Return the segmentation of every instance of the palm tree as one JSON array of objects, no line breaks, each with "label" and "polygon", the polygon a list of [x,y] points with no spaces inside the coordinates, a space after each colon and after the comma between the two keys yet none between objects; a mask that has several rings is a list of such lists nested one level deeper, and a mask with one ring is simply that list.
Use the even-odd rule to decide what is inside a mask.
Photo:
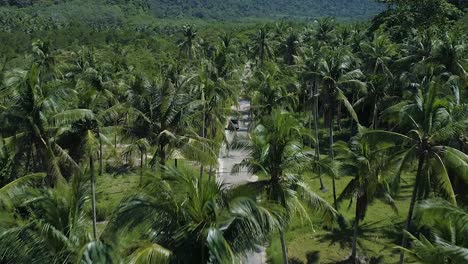
[{"label": "palm tree", "polygon": [[363,110],[372,109],[370,122],[375,130],[378,126],[380,111],[385,108],[385,105],[392,101],[392,90],[394,82],[394,76],[391,67],[397,55],[397,45],[391,42],[389,38],[385,35],[375,35],[373,41],[369,42],[365,42],[360,45],[361,53],[364,60],[364,65],[368,73],[368,88],[366,94],[356,101],[357,97],[353,90],[353,98],[352,103],[355,108],[361,106]]},{"label": "palm tree", "polygon": [[355,200],[355,212],[354,227],[352,245],[352,253],[349,259],[356,264],[357,256],[357,245],[359,225],[359,221],[364,219],[369,205],[376,199],[378,199],[391,206],[394,211],[398,211],[387,187],[388,185],[384,174],[386,167],[386,152],[373,149],[357,135],[348,144],[344,142],[337,142],[334,147],[336,148],[338,154],[336,158],[341,164],[343,170],[354,177],[344,189],[336,201],[340,203],[345,199]]},{"label": "palm tree", "polygon": [[[265,195],[267,199],[283,206],[289,214],[302,208],[301,202],[307,203],[314,212],[319,214],[327,222],[331,222],[337,213],[328,203],[313,192],[309,188],[300,178],[298,174],[303,165],[311,162],[311,158],[307,154],[302,141],[305,137],[312,139],[310,132],[301,125],[290,113],[279,110],[274,110],[269,116],[265,116],[261,119],[260,123],[253,131],[251,142],[244,142],[245,147],[250,153],[250,157],[245,159],[240,163],[233,167],[233,171],[239,171],[240,168],[244,167],[248,169],[250,173],[267,176],[269,179],[260,181],[250,184],[256,190],[252,193]],[[286,225],[279,228],[284,263],[288,263],[287,249],[286,245],[285,234]]]},{"label": "palm tree", "polygon": [[190,82],[191,78],[177,77],[182,79],[182,81],[178,80],[179,83],[174,84],[169,77],[163,77],[163,81],[155,81],[151,82],[141,78],[131,86],[126,93],[129,110],[128,124],[124,125],[123,132],[128,138],[137,140],[146,139],[151,146],[156,146],[157,150],[151,161],[152,165],[158,162],[162,168],[165,166],[169,146],[177,141],[177,137],[182,134],[184,128],[183,119],[186,114],[184,111],[188,104],[190,99],[187,93],[183,90],[185,85]]},{"label": "palm tree", "polygon": [[272,68],[266,68],[262,71],[258,70],[254,72],[254,74],[247,85],[252,98],[252,103],[254,110],[254,114],[258,116],[270,115],[274,108],[282,107],[292,111],[297,104],[297,96],[288,89],[292,86],[295,86],[292,78],[281,72],[282,71],[272,65]]},{"label": "palm tree", "polygon": [[[454,120],[451,116],[451,103],[438,96],[438,91],[441,81],[426,79],[413,95],[412,100],[406,100],[386,110],[387,115],[397,117],[398,125],[404,129],[402,133],[383,131],[370,131],[363,134],[364,139],[373,144],[380,142],[393,142],[399,150],[396,155],[398,168],[392,184],[394,190],[398,188],[402,171],[411,164],[413,160],[417,160],[417,170],[408,214],[405,225],[405,230],[409,232],[416,202],[422,198],[427,198],[432,190],[440,193],[456,205],[456,200],[450,179],[460,177],[465,180],[468,167],[468,156],[464,153],[445,144],[447,140],[457,135],[457,131],[462,131],[466,119]],[[407,247],[407,236],[403,236],[402,247]],[[402,251],[400,258],[400,263],[404,263],[404,252]]]},{"label": "palm tree", "polygon": [[[82,251],[90,241],[87,231],[87,224],[85,214],[85,204],[88,198],[85,185],[79,176],[74,176],[70,183],[63,182],[52,189],[43,189],[27,188],[16,189],[13,193],[15,198],[12,203],[13,210],[9,212],[14,214],[16,218],[15,225],[1,231],[2,251],[19,253],[12,260],[16,259],[22,263],[56,262],[69,263],[80,260]],[[28,213],[24,215],[13,209],[24,207]],[[34,180],[29,175],[16,181]],[[19,182],[15,182],[10,185],[20,186]]]},{"label": "palm tree", "polygon": [[[308,93],[310,94],[309,98],[313,100],[311,114],[314,120],[315,144],[314,143],[315,155],[316,161],[320,161],[320,153],[319,124],[319,91],[320,75],[318,74],[319,60],[317,53],[313,52],[313,48],[305,51],[303,55],[304,67],[303,72],[301,78],[303,82],[305,82],[306,89],[309,89]],[[324,185],[320,169],[319,167],[317,173],[319,178],[320,184],[320,189],[323,193],[328,191]],[[311,126],[312,122],[309,122]]]},{"label": "palm tree", "polygon": [[[329,155],[332,160],[334,159],[333,145],[334,143],[334,128],[335,115],[339,114],[336,120],[340,121],[340,111],[341,105],[344,105],[353,119],[359,124],[359,120],[351,104],[348,100],[343,90],[345,88],[351,88],[359,90],[366,90],[366,84],[358,79],[363,78],[363,73],[354,64],[354,60],[350,55],[348,51],[342,48],[332,49],[325,48],[320,51],[324,53],[324,56],[320,62],[318,70],[316,74],[320,76],[321,82],[321,92],[320,92],[325,109],[326,120],[329,127]],[[336,194],[336,187],[335,178],[332,178],[334,205],[337,209]]]},{"label": "palm tree", "polygon": [[294,65],[296,60],[296,56],[298,56],[300,51],[300,47],[301,41],[299,34],[291,29],[289,29],[289,34],[285,37],[282,38],[281,41],[279,48],[279,54],[283,54],[283,62],[287,65]]},{"label": "palm tree", "polygon": [[314,37],[316,41],[317,45],[322,46],[331,45],[332,43],[335,39],[335,34],[336,24],[333,18],[327,17],[328,18],[323,18],[316,21],[314,25],[313,32],[314,30]]},{"label": "palm tree", "polygon": [[[190,92],[190,94],[199,98],[199,103],[194,103],[199,105],[199,111],[201,115],[201,120],[200,135],[202,139],[207,139],[206,143],[210,144],[209,149],[218,150],[222,142],[225,141],[224,128],[227,122],[226,116],[227,116],[229,109],[227,107],[238,102],[235,95],[236,90],[222,78],[218,76],[216,69],[212,63],[206,60],[201,63],[201,69],[197,76],[198,82]],[[201,176],[203,173],[203,164],[202,162],[200,170]],[[217,162],[213,158],[210,166]],[[195,122],[198,122],[199,118],[194,118]],[[195,127],[200,126],[196,124],[191,124]],[[210,169],[210,176],[211,174],[211,167]]]},{"label": "palm tree", "polygon": [[179,50],[180,48],[179,54],[183,55],[191,61],[194,59],[197,53],[197,44],[195,40],[197,36],[197,31],[194,27],[189,25],[185,25],[184,27],[183,25],[183,34],[184,38],[179,44]]},{"label": "palm tree", "polygon": [[5,96],[5,106],[0,109],[0,118],[3,125],[2,130],[2,134],[5,143],[9,149],[15,149],[14,156],[14,161],[17,165],[24,164],[26,172],[47,172],[48,176],[47,181],[51,186],[64,179],[63,178],[59,163],[74,164],[74,162],[68,155],[54,140],[56,130],[52,125],[53,123],[51,119],[55,114],[65,109],[67,102],[71,101],[76,94],[73,90],[66,88],[59,88],[50,83],[43,83],[40,77],[40,67],[34,63],[28,71],[14,70],[8,73],[6,77],[5,86],[0,93]]},{"label": "palm tree", "polygon": [[273,57],[272,45],[271,45],[270,41],[270,37],[269,28],[265,25],[261,27],[260,28],[255,35],[253,35],[251,40],[252,42],[250,49],[251,54],[257,63],[259,62],[261,68],[264,64],[264,61],[268,59]]},{"label": "palm tree", "polygon": [[430,228],[430,233],[426,235],[420,234],[418,238],[408,233],[412,241],[412,248],[400,248],[404,251],[415,261],[426,264],[437,263],[464,263],[468,262],[468,240],[466,235],[468,223],[468,211],[457,207],[441,199],[432,199],[419,202],[415,212],[421,228]]},{"label": "palm tree", "polygon": [[271,232],[283,225],[284,213],[281,208],[266,204],[262,205],[249,198],[239,196],[235,191],[226,189],[214,179],[199,178],[194,171],[182,171],[172,168],[167,170],[163,178],[153,177],[148,185],[143,188],[140,193],[123,202],[119,207],[115,218],[110,225],[114,228],[119,228],[125,224],[139,225],[149,227],[148,231],[142,238],[158,244],[174,252],[172,261],[179,263],[232,263],[240,260],[240,257],[249,251],[264,243]]}]

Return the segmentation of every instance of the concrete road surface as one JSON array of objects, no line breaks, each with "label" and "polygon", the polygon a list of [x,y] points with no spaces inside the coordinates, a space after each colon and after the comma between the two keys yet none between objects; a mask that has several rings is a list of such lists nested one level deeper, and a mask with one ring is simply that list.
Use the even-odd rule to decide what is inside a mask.
[{"label": "concrete road surface", "polygon": [[[246,183],[247,182],[254,182],[258,180],[257,176],[251,175],[246,169],[242,169],[239,173],[234,174],[230,173],[234,165],[241,162],[243,159],[248,157],[248,153],[245,151],[236,149],[227,151],[225,147],[220,150],[218,162],[218,167],[217,180],[229,186],[234,186]],[[266,254],[265,249],[261,246],[257,251],[249,252],[242,262],[244,264],[266,264]],[[247,137],[248,135],[247,129],[249,124],[244,121],[248,118],[244,115],[244,119],[239,120],[239,131],[226,131],[228,141],[231,143],[235,135],[239,137]],[[247,112],[250,107],[250,103],[247,101],[239,101],[240,108],[236,110]]]}]

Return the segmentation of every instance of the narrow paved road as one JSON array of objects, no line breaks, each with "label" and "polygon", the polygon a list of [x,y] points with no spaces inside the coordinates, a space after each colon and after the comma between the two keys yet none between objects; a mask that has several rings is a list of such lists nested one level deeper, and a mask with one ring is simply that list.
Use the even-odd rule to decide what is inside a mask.
[{"label": "narrow paved road", "polygon": [[[218,160],[218,172],[217,177],[218,181],[222,182],[228,186],[232,186],[239,185],[244,183],[257,181],[258,177],[249,173],[246,169],[242,169],[238,174],[232,174],[231,172],[232,168],[235,164],[240,163],[243,159],[248,157],[248,153],[243,150],[235,149],[227,151],[225,147],[220,150],[220,156]],[[242,262],[244,264],[266,264],[266,254],[264,248],[259,248],[258,251],[248,253],[246,257]],[[248,129],[247,115],[243,115],[239,121],[239,131],[235,132],[226,130],[228,141],[231,143],[235,136],[240,137],[248,137],[247,127]],[[246,113],[250,108],[250,102],[246,101],[239,101],[239,107],[237,110]]]}]

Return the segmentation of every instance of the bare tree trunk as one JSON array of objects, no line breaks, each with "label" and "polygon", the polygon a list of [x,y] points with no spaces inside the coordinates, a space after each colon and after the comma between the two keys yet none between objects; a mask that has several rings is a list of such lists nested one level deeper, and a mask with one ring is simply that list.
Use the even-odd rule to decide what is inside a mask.
[{"label": "bare tree trunk", "polygon": [[287,247],[285,237],[284,231],[282,230],[280,230],[280,236],[281,244],[283,259],[283,264],[288,264],[288,258]]},{"label": "bare tree trunk", "polygon": [[[418,190],[422,175],[422,169],[424,165],[425,158],[424,154],[420,154],[418,162],[418,167],[415,182],[413,189],[412,196],[406,221],[404,231],[410,232],[409,231],[414,210],[414,209],[417,199]],[[407,236],[403,232],[403,236],[401,245],[404,249],[407,245]],[[404,251],[402,251],[401,250],[399,263],[402,264],[404,263]]]},{"label": "bare tree trunk", "polygon": [[93,232],[93,236],[94,240],[97,240],[97,225],[96,206],[96,198],[95,183],[94,166],[94,162],[92,154],[91,153],[89,158],[90,172],[91,185],[92,201],[92,218]]}]

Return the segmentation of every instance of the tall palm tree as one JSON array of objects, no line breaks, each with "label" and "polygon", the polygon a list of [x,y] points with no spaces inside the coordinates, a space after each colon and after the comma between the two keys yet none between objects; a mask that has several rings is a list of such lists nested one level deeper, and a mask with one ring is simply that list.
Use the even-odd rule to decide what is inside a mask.
[{"label": "tall palm tree", "polygon": [[254,115],[259,116],[270,115],[274,108],[282,107],[292,111],[297,104],[297,97],[295,93],[289,89],[291,86],[295,86],[294,81],[290,76],[288,76],[279,69],[271,65],[273,67],[255,71],[247,85],[252,98],[252,103],[254,110]]},{"label": "tall palm tree", "polygon": [[[318,54],[312,49],[309,49],[304,52],[303,57],[304,68],[302,73],[301,79],[305,83],[305,87],[310,91],[306,91],[309,95],[309,99],[312,99],[311,112],[311,116],[313,116],[314,123],[315,141],[314,147],[315,151],[315,155],[316,161],[320,161],[320,150],[319,127],[319,101],[320,91],[319,87],[320,81],[321,76],[318,74],[319,60]],[[320,189],[323,193],[328,191],[324,185],[320,169],[319,167],[317,173],[319,178],[320,184]],[[312,123],[310,120],[310,126]]]},{"label": "tall palm tree", "polygon": [[[233,171],[239,171],[240,168],[244,167],[248,169],[250,173],[267,176],[269,179],[260,181],[250,184],[256,190],[253,193],[264,195],[266,199],[279,204],[287,210],[288,214],[300,210],[302,202],[306,203],[313,211],[317,213],[327,222],[331,222],[337,213],[326,201],[310,190],[308,186],[300,178],[298,174],[303,165],[311,162],[310,157],[306,154],[306,150],[303,144],[304,138],[312,139],[310,131],[304,128],[290,113],[279,110],[274,110],[269,116],[265,116],[261,119],[260,123],[253,131],[251,142],[244,142],[243,145],[250,153],[250,157],[245,159],[241,163],[234,165]],[[286,225],[279,228],[284,263],[288,263],[287,249],[285,237]]]},{"label": "tall palm tree", "polygon": [[[334,159],[333,145],[334,143],[334,123],[336,115],[338,115],[337,120],[340,120],[340,114],[341,104],[345,107],[354,121],[359,122],[357,115],[345,94],[343,88],[350,88],[358,90],[366,90],[366,84],[359,79],[363,78],[363,73],[356,66],[353,58],[346,49],[342,48],[330,49],[327,48],[320,51],[324,53],[324,56],[320,62],[317,74],[320,76],[322,102],[325,108],[326,121],[329,127],[329,155],[332,160]],[[336,187],[335,178],[332,178],[334,205],[337,209],[336,196]]]},{"label": "tall palm tree", "polygon": [[332,45],[332,43],[335,39],[336,22],[332,18],[328,17],[327,18],[323,18],[316,21],[314,25],[313,32],[314,37],[316,40],[317,45],[321,46],[325,46]]},{"label": "tall palm tree", "polygon": [[115,218],[110,225],[117,229],[125,224],[140,225],[149,227],[148,232],[144,234],[143,238],[173,251],[173,261],[179,263],[235,263],[246,253],[264,243],[269,235],[283,224],[285,214],[281,208],[266,204],[262,205],[249,198],[239,196],[235,191],[226,189],[214,179],[201,178],[193,171],[182,171],[170,168],[163,178],[153,177],[148,185],[143,188],[140,193],[123,202],[119,207]]},{"label": "tall palm tree", "polygon": [[128,124],[124,126],[123,130],[127,137],[137,140],[146,139],[149,144],[157,147],[156,153],[151,161],[151,164],[159,163],[163,167],[165,166],[169,146],[175,142],[184,129],[183,119],[185,115],[184,110],[187,106],[190,99],[187,93],[183,90],[185,85],[191,80],[189,78],[177,77],[184,79],[176,85],[169,77],[164,77],[161,81],[157,80],[152,82],[146,80],[142,78],[128,89],[126,93],[129,110]]},{"label": "tall palm tree", "polygon": [[196,57],[197,53],[197,42],[196,44],[197,31],[193,26],[189,25],[185,25],[184,27],[183,25],[183,35],[184,39],[179,43],[179,50],[180,48],[179,54],[184,55],[187,59],[192,60]]},{"label": "tall palm tree", "polygon": [[[417,160],[417,170],[408,214],[405,225],[405,230],[409,232],[416,202],[422,198],[427,198],[431,192],[437,191],[454,204],[456,204],[456,197],[451,184],[451,178],[468,179],[466,175],[468,167],[468,156],[464,153],[445,144],[447,140],[457,135],[457,131],[462,130],[466,121],[464,117],[459,120],[454,120],[451,116],[452,107],[449,101],[445,101],[443,97],[439,97],[438,91],[441,82],[437,80],[426,79],[413,95],[412,100],[406,100],[386,110],[389,116],[396,116],[398,124],[402,129],[402,133],[383,131],[370,131],[363,134],[364,139],[373,144],[379,142],[393,142],[399,150],[396,155],[398,168],[392,185],[396,190],[399,185],[400,177],[403,170],[410,165],[413,160]],[[403,236],[402,247],[407,247],[407,236]],[[404,252],[402,251],[400,258],[400,263],[404,263]]]},{"label": "tall palm tree", "polygon": [[362,56],[364,60],[364,66],[368,75],[368,86],[367,93],[359,99],[357,99],[358,96],[353,92],[352,104],[356,109],[358,106],[364,110],[372,109],[372,114],[370,114],[370,124],[372,124],[372,128],[376,129],[379,124],[379,117],[380,113],[388,103],[392,101],[392,89],[395,81],[392,69],[393,63],[397,57],[397,45],[391,42],[389,38],[385,35],[375,35],[373,41],[361,43],[360,48]]},{"label": "tall palm tree", "polygon": [[291,29],[289,29],[289,32],[287,36],[282,38],[279,47],[279,54],[283,54],[283,62],[287,65],[294,65],[296,60],[296,57],[299,55],[300,49],[301,40],[299,34]]},{"label": "tall palm tree", "polygon": [[265,60],[266,60],[273,57],[273,53],[271,41],[270,42],[270,37],[269,28],[265,25],[261,27],[260,28],[255,35],[253,35],[251,40],[252,42],[250,49],[251,54],[257,63],[259,63],[261,68],[264,64]]},{"label": "tall palm tree", "polygon": [[394,201],[390,194],[390,190],[387,189],[388,184],[384,174],[386,167],[386,154],[384,151],[372,149],[369,144],[363,141],[359,135],[351,139],[348,144],[344,142],[337,142],[334,147],[337,151],[337,160],[342,164],[342,169],[353,176],[353,178],[344,189],[336,201],[340,203],[345,199],[350,199],[355,201],[355,212],[354,227],[352,245],[352,253],[350,257],[351,261],[356,262],[357,258],[357,245],[358,238],[359,222],[364,219],[369,205],[377,198],[384,203],[390,205],[393,210],[397,211]]},{"label": "tall palm tree", "polygon": [[[225,141],[224,128],[227,122],[226,116],[228,115],[229,110],[228,106],[235,104],[237,101],[235,93],[235,88],[228,84],[223,78],[219,77],[215,67],[210,61],[204,61],[200,64],[202,68],[197,76],[198,82],[191,91],[190,94],[200,98],[199,105],[201,116],[201,121],[200,136],[204,139],[208,139],[210,144],[211,144],[210,149],[219,149],[219,144]],[[200,170],[203,175],[203,163]],[[191,125],[196,127],[196,123]],[[193,120],[199,120],[198,118]]]}]

